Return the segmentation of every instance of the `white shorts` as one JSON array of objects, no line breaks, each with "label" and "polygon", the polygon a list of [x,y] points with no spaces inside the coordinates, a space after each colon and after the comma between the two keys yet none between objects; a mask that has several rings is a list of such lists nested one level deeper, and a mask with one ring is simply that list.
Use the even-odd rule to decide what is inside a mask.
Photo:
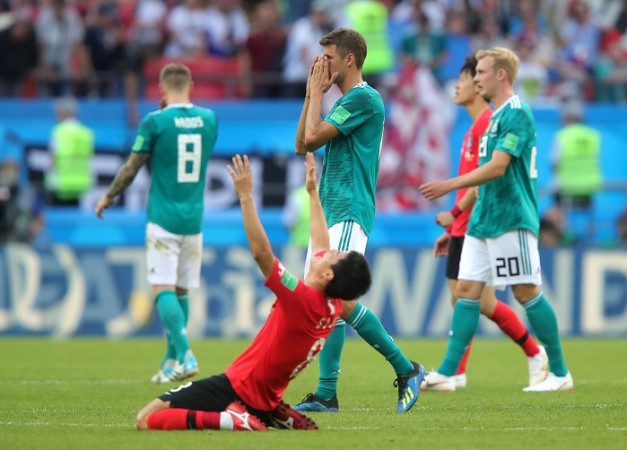
[{"label": "white shorts", "polygon": [[179,235],[171,233],[154,223],[147,223],[146,233],[148,282],[152,285],[172,285],[186,289],[199,287],[200,278],[202,251],[202,234],[186,235]]},{"label": "white shorts", "polygon": [[483,282],[488,286],[503,290],[506,286],[522,284],[532,284],[540,286],[542,282],[537,237],[528,230],[521,229],[512,231],[492,239],[479,239],[466,234],[462,250],[458,279]]},{"label": "white shorts", "polygon": [[[351,221],[346,221],[344,222],[340,222],[332,226],[329,230],[330,248],[342,251],[356,251],[364,255],[368,239],[368,237],[358,223]],[[304,272],[305,276],[309,273],[310,261],[312,251],[310,241],[306,259]]]}]

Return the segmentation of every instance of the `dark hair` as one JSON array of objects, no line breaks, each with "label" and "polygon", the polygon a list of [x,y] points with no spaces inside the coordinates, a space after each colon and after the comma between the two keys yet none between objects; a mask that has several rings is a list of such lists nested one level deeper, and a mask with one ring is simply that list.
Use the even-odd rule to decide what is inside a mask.
[{"label": "dark hair", "polygon": [[335,45],[339,55],[343,58],[350,53],[354,54],[356,66],[360,71],[362,67],[367,54],[367,46],[364,37],[358,32],[354,30],[346,28],[339,28],[327,34],[320,39],[319,44],[324,47],[331,45]]},{"label": "dark hair", "polygon": [[467,73],[473,78],[475,77],[476,73],[477,60],[475,56],[473,55],[465,58],[464,64],[462,66],[460,70],[460,74],[463,73]]},{"label": "dark hair", "polygon": [[345,258],[341,259],[330,268],[334,271],[334,276],[325,289],[325,294],[330,297],[346,300],[353,300],[358,298],[365,294],[369,289],[371,284],[371,275],[369,265],[365,257],[361,254],[355,251],[350,251]]}]

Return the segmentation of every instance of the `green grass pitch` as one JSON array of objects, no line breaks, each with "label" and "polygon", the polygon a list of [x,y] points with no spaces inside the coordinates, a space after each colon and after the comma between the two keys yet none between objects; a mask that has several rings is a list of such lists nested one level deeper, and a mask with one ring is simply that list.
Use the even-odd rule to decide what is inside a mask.
[{"label": "green grass pitch", "polygon": [[[385,360],[360,339],[349,339],[345,348],[339,398],[341,411],[335,414],[312,414],[321,430],[293,432],[273,430],[268,433],[237,433],[213,431],[165,432],[139,432],[134,430],[134,418],[138,409],[167,388],[149,383],[165,345],[159,339],[143,340],[74,339],[58,341],[46,339],[18,339],[5,337],[0,339],[0,449],[160,450],[187,449],[387,449],[595,449],[627,449],[627,339],[568,339],[563,344],[568,365],[575,379],[575,391],[555,393],[522,393],[527,377],[527,365],[523,354],[515,345],[503,339],[476,340],[468,365],[469,387],[454,393],[422,393],[415,407],[407,414],[395,413],[397,391],[392,385],[394,374]],[[192,343],[203,377],[222,372],[231,360],[247,345],[247,341],[202,340]],[[438,365],[446,346],[445,340],[398,340],[406,354],[424,364],[428,370]],[[315,386],[317,367],[316,362],[293,382],[286,393],[286,400],[294,404]]]}]

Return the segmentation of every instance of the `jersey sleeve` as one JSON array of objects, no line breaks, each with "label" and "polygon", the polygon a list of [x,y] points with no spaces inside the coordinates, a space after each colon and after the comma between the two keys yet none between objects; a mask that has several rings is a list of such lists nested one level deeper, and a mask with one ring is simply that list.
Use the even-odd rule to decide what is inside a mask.
[{"label": "jersey sleeve", "polygon": [[217,116],[214,111],[209,111],[209,120],[211,125],[211,129],[213,138],[212,144],[212,148],[214,148],[217,140],[219,129],[219,122]]},{"label": "jersey sleeve", "polygon": [[271,273],[264,283],[276,296],[278,301],[282,301],[293,297],[298,298],[297,291],[304,286],[303,282],[297,277],[290,273],[279,260],[275,258],[274,265]]},{"label": "jersey sleeve", "polygon": [[344,135],[351,133],[356,128],[362,124],[374,114],[372,104],[372,100],[366,91],[359,89],[350,95],[346,95],[341,99],[339,104],[334,107],[325,118],[324,120],[331,124],[336,128]]},{"label": "jersey sleeve", "polygon": [[498,137],[495,147],[495,150],[506,152],[514,157],[519,157],[528,144],[531,137],[529,131],[531,128],[528,122],[528,119],[522,110],[519,109],[515,110],[511,110],[506,120],[504,120],[499,124]]},{"label": "jersey sleeve", "polygon": [[145,117],[141,123],[134,143],[132,147],[132,152],[137,152],[144,153],[152,151],[152,146],[155,136],[156,132],[156,128],[154,118],[150,115]]}]

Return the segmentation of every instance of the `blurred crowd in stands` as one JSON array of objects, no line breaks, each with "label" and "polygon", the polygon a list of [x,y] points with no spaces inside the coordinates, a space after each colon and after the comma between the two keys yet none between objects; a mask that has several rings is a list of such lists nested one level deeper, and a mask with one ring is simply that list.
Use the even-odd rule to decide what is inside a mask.
[{"label": "blurred crowd in stands", "polygon": [[[81,190],[70,198],[52,182],[56,171],[47,174],[44,198],[52,205],[76,202],[90,186],[87,175],[77,181],[75,173],[89,173],[87,162],[94,149],[90,131],[79,127],[71,97],[110,98],[127,97],[130,126],[139,120],[136,99],[159,100],[158,73],[166,61],[183,60],[192,70],[195,81],[193,96],[195,100],[242,98],[279,99],[303,99],[311,61],[320,53],[319,38],[342,25],[360,31],[368,42],[368,55],[362,72],[366,80],[380,89],[390,107],[378,184],[378,209],[382,211],[429,210],[430,206],[415,188],[426,180],[449,176],[449,134],[455,115],[449,96],[465,57],[484,47],[506,46],[515,50],[521,59],[516,91],[533,105],[557,104],[564,111],[578,111],[573,120],[566,121],[558,137],[561,161],[554,153],[553,168],[557,177],[566,177],[565,168],[573,169],[567,179],[585,183],[587,191],[576,190],[565,208],[570,211],[584,197],[587,212],[590,208],[590,198],[602,187],[603,179],[599,164],[601,144],[594,131],[583,126],[581,108],[584,102],[627,103],[627,0],[0,0],[0,97],[54,97],[59,122],[50,133],[55,169],[66,168],[68,183],[83,183]],[[27,241],[42,227],[41,201],[26,188],[17,193],[19,166],[21,147],[14,133],[0,126],[0,242],[10,239],[20,211],[32,219],[20,234]],[[570,228],[559,198],[543,219],[543,244],[565,243]],[[75,164],[63,164],[62,140],[73,133],[85,136],[85,164],[81,172]],[[585,160],[571,148],[575,138],[579,149],[584,134],[591,143]],[[619,220],[619,240],[627,242],[627,209]],[[579,165],[568,164],[567,156],[575,155]],[[18,199],[31,206],[20,209]],[[339,96],[331,90],[328,99]]]},{"label": "blurred crowd in stands", "polygon": [[250,97],[255,98],[280,98],[301,97],[311,60],[319,52],[318,39],[337,26],[350,26],[366,36],[369,46],[366,74],[376,83],[393,83],[395,74],[405,65],[428,67],[440,85],[447,86],[455,77],[464,57],[477,49],[500,45],[515,49],[521,58],[518,92],[533,103],[576,95],[587,101],[627,103],[627,1],[623,0],[203,0],[0,0],[0,96],[34,97],[72,95],[80,97],[155,96],[157,69],[165,59],[183,59],[200,69],[195,75],[201,95],[208,98]]}]

